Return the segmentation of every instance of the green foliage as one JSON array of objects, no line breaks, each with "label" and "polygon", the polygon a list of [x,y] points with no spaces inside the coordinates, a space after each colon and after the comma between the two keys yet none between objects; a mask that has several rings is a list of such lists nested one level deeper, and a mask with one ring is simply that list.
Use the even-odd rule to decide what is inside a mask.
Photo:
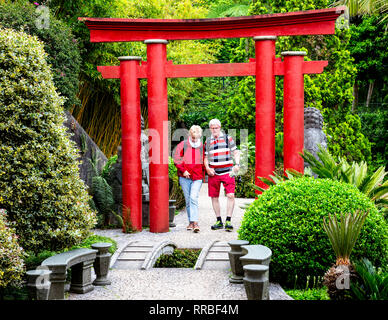
[{"label": "green foliage", "polygon": [[58,250],[75,244],[85,238],[95,223],[95,214],[88,205],[89,197],[84,182],[79,178],[78,153],[75,143],[71,141],[68,133],[63,125],[64,117],[62,110],[63,101],[56,92],[52,79],[52,73],[46,61],[47,54],[43,51],[43,45],[36,37],[32,37],[23,32],[0,28],[0,107],[0,205],[8,211],[9,220],[16,222],[15,230],[19,237],[19,243],[25,250],[38,252],[43,249]]},{"label": "green foliage", "polygon": [[254,190],[255,180],[255,168],[250,166],[244,174],[236,177],[235,197],[240,198],[255,198],[256,195]]},{"label": "green foliage", "polygon": [[[281,172],[283,173],[280,174],[275,171],[274,170],[273,175],[269,175],[269,178],[262,177],[258,177],[259,179],[260,180],[268,186],[276,185],[277,184],[282,182],[286,180],[291,180],[295,178],[299,178],[304,176],[305,175],[293,169],[288,169],[287,168],[286,173]],[[262,188],[254,184],[253,188],[262,192],[265,192],[267,189]],[[306,174],[306,176],[310,176],[312,175]]]},{"label": "green foliage", "polygon": [[378,166],[388,166],[388,144],[386,143],[388,140],[388,108],[383,109],[371,111],[360,112],[359,115],[361,122],[361,130],[371,143],[372,163],[369,164],[369,166],[377,165],[376,170]]},{"label": "green foliage", "polygon": [[52,12],[48,18],[48,28],[41,28],[36,22],[41,20],[42,12],[36,11],[37,6],[25,1],[18,0],[14,2],[6,2],[0,6],[0,24],[7,28],[11,28],[17,31],[22,30],[31,35],[36,35],[44,44],[44,49],[47,53],[47,63],[51,65],[53,80],[58,93],[62,96],[66,98],[63,107],[68,110],[74,105],[79,105],[80,102],[77,96],[79,83],[78,79],[80,70],[81,58],[77,41],[74,37],[70,29],[66,24],[54,17]]},{"label": "green foliage", "polygon": [[123,225],[123,219],[121,215],[116,212],[117,207],[123,204],[117,204],[113,193],[113,189],[109,182],[111,173],[114,165],[117,161],[118,156],[116,155],[111,157],[100,171],[98,169],[98,162],[101,160],[96,158],[89,159],[92,166],[91,174],[92,180],[92,184],[91,193],[93,197],[93,204],[97,211],[98,212],[97,217],[98,220],[97,227],[105,227],[109,225],[110,215],[114,215],[120,227],[124,226]]},{"label": "green foliage", "polygon": [[20,282],[24,273],[24,264],[23,260],[25,257],[25,253],[22,247],[19,246],[18,242],[18,238],[12,225],[12,224],[7,221],[7,215],[5,210],[0,209],[0,288],[2,288],[13,285],[18,285]]},{"label": "green foliage", "polygon": [[363,300],[388,300],[388,272],[383,272],[381,269],[376,271],[376,269],[368,259],[364,258],[354,264],[355,266],[358,277],[357,281],[351,283],[351,287],[350,287],[352,296],[354,299]]},{"label": "green foliage", "polygon": [[298,289],[286,290],[285,290],[287,294],[295,300],[330,300],[329,295],[328,297],[327,291],[325,287],[321,288],[310,289],[312,288],[299,290]]},{"label": "green foliage", "polygon": [[114,206],[115,202],[113,196],[112,188],[102,176],[94,176],[92,179],[92,188],[93,200],[98,210],[98,214],[99,222],[98,226],[106,225],[109,218],[110,213],[114,210]]},{"label": "green foliage", "polygon": [[114,254],[117,249],[117,242],[111,238],[99,235],[92,235],[79,244],[70,248],[64,251],[68,251],[73,250],[79,248],[87,248],[91,249],[93,244],[100,242],[109,243],[113,244],[112,245],[109,249],[109,253]]},{"label": "green foliage", "polygon": [[247,16],[249,8],[250,0],[237,0],[239,1],[231,0],[218,0],[220,1],[215,1],[211,3],[209,9],[208,18],[228,17],[241,16]]},{"label": "green foliage", "polygon": [[345,158],[338,158],[338,163],[328,151],[320,146],[318,146],[320,150],[316,153],[320,160],[317,160],[311,153],[306,150],[301,155],[304,161],[308,163],[312,171],[322,178],[327,178],[342,181],[354,185],[363,193],[372,199],[378,207],[387,207],[388,187],[388,181],[383,182],[385,177],[387,174],[384,167],[380,167],[374,172],[368,174],[368,168],[366,162],[356,163],[354,162],[350,164],[347,162]]},{"label": "green foliage", "polygon": [[353,212],[357,210],[370,211],[357,242],[352,252],[355,259],[365,256],[378,266],[386,268],[388,255],[388,226],[384,219],[368,198],[353,186],[343,183],[326,179],[316,179],[309,177],[303,177],[285,181],[272,186],[247,208],[238,233],[238,238],[247,240],[252,244],[260,244],[269,247],[273,253],[271,260],[270,279],[276,281],[285,286],[293,286],[296,274],[300,285],[307,276],[322,276],[335,260],[332,249],[322,226],[322,219],[330,214],[339,214],[343,212]]},{"label": "green foliage", "polygon": [[200,249],[175,249],[172,254],[165,254],[160,256],[155,263],[154,267],[157,268],[193,268],[196,262],[201,251]]},{"label": "green foliage", "polygon": [[378,24],[379,16],[375,15],[364,15],[357,24],[357,22],[350,25],[351,39],[349,45],[349,50],[354,58],[357,70],[357,80],[361,81],[370,80],[378,80],[382,81],[387,78],[386,69],[386,64],[388,59],[388,55],[385,44],[388,40],[388,33],[385,32],[383,24]]},{"label": "green foliage", "polygon": [[361,131],[361,122],[358,115],[347,114],[344,122],[337,123],[336,126],[327,128],[328,142],[328,147],[330,151],[334,156],[338,156],[346,158],[349,161],[364,161],[371,162],[371,145],[368,139]]},{"label": "green foliage", "polygon": [[335,215],[331,215],[323,218],[323,226],[325,231],[329,238],[331,244],[336,255],[337,261],[335,265],[350,264],[350,255],[353,248],[360,233],[365,220],[368,213],[361,212],[357,210],[354,214],[349,213],[347,214],[341,214],[340,222],[337,221],[337,217]]}]

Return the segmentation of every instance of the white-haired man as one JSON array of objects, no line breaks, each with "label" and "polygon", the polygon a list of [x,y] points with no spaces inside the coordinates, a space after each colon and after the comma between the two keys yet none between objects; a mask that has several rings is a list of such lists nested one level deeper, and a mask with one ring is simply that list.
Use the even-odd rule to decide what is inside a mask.
[{"label": "white-haired man", "polygon": [[[222,182],[225,189],[227,198],[227,211],[225,225],[225,231],[232,231],[233,227],[231,223],[231,218],[233,213],[235,201],[234,192],[235,194],[235,178],[229,175],[233,172],[237,173],[240,166],[240,154],[233,138],[221,132],[221,122],[217,119],[212,119],[209,123],[209,127],[211,131],[211,137],[207,138],[205,145],[205,152],[204,165],[209,177],[208,180],[208,191],[209,197],[211,197],[213,209],[217,219],[216,223],[210,228],[213,230],[221,229],[224,227],[221,216],[219,198],[220,187]],[[235,161],[233,165],[233,157]]]}]

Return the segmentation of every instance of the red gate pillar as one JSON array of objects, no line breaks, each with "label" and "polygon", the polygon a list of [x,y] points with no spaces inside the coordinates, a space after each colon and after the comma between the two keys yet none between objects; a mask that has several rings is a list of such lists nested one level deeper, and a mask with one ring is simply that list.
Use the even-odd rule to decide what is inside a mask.
[{"label": "red gate pillar", "polygon": [[[252,38],[255,40],[256,74],[256,147],[255,184],[263,188],[269,188],[257,177],[264,177],[269,178],[275,169],[275,72],[274,68],[275,58],[275,48],[276,36],[258,36]],[[260,194],[261,192],[257,190],[255,193]]]},{"label": "red gate pillar", "polygon": [[122,190],[123,212],[123,231],[124,233],[129,220],[129,218],[133,228],[140,231],[142,228],[142,201],[141,196],[142,190],[141,186],[142,178],[142,171],[140,155],[141,153],[141,143],[140,139],[141,131],[140,102],[140,92],[139,81],[137,77],[137,67],[142,57],[127,56],[117,58],[120,60],[121,97],[122,141]]},{"label": "red gate pillar", "polygon": [[[150,232],[160,233],[169,231],[169,189],[168,166],[168,137],[164,129],[168,121],[167,79],[166,74],[166,48],[167,40],[155,39],[151,39],[143,41],[147,46],[147,62],[148,92],[148,117],[149,131],[153,131],[150,136],[150,162],[149,166],[150,184],[149,188],[150,200]],[[154,152],[159,149],[161,152]],[[156,144],[160,144],[155,148]]]},{"label": "red gate pillar", "polygon": [[280,53],[284,58],[284,150],[284,172],[288,169],[292,168],[302,173],[304,172],[304,163],[303,159],[299,154],[299,152],[303,152],[304,144],[304,84],[303,63],[306,52],[302,51],[288,51]]}]

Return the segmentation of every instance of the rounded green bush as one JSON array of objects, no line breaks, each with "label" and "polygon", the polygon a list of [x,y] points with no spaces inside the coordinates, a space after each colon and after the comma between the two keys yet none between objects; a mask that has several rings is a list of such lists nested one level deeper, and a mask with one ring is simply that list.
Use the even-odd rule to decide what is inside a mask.
[{"label": "rounded green bush", "polygon": [[0,288],[8,287],[6,286],[11,285],[15,285],[19,284],[22,277],[24,273],[24,265],[23,258],[25,257],[25,253],[23,249],[19,246],[17,237],[14,230],[10,224],[7,220],[6,210],[0,208]]},{"label": "rounded green bush", "polygon": [[62,106],[63,100],[56,92],[51,71],[45,59],[47,55],[43,49],[43,44],[36,38],[21,32],[0,28],[0,201],[0,206],[8,211],[9,220],[16,222],[16,233],[19,237],[19,243],[26,251],[59,250],[76,244],[86,238],[95,224],[95,214],[88,205],[89,196],[85,185],[79,176],[77,148],[63,124],[64,118]]},{"label": "rounded green bush", "polygon": [[335,263],[336,258],[328,238],[323,228],[323,218],[331,214],[354,212],[358,209],[369,213],[352,253],[350,259],[366,257],[376,265],[386,268],[388,257],[388,226],[381,214],[370,200],[355,187],[348,184],[327,179],[316,179],[309,177],[305,177],[285,181],[271,187],[248,207],[238,231],[239,239],[247,240],[252,244],[260,244],[269,247],[273,253],[270,266],[270,281],[276,281],[285,286],[292,287],[296,282],[305,286],[307,276],[322,276]]}]

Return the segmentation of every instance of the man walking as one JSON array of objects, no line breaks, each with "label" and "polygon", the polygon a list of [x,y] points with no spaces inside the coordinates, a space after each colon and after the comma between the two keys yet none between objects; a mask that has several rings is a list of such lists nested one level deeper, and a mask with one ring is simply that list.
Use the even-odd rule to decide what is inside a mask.
[{"label": "man walking", "polygon": [[[221,122],[217,119],[213,119],[208,123],[211,131],[211,137],[207,138],[205,145],[205,155],[204,162],[205,168],[208,174],[208,193],[212,201],[212,206],[217,219],[216,223],[210,228],[213,230],[221,229],[224,227],[221,216],[220,210],[219,195],[221,183],[223,183],[226,192],[227,200],[227,211],[225,225],[225,231],[232,231],[233,227],[231,223],[231,218],[233,213],[235,201],[234,192],[235,194],[235,178],[229,175],[232,173],[238,173],[240,166],[240,155],[235,142],[231,137],[221,132]],[[233,163],[232,155],[235,161],[235,165]]]}]

